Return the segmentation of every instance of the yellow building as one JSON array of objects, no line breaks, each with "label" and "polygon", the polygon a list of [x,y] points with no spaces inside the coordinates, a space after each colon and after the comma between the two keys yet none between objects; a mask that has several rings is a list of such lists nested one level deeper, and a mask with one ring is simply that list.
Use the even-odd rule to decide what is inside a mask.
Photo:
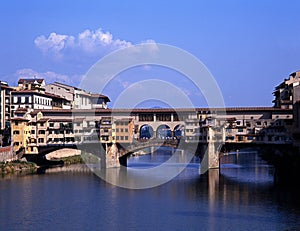
[{"label": "yellow building", "polygon": [[31,129],[28,123],[29,120],[25,118],[17,117],[11,119],[11,130],[13,145],[13,151],[16,152],[20,151],[22,147],[23,148],[26,148],[29,141],[30,135],[30,131]]},{"label": "yellow building", "polygon": [[123,118],[121,119],[115,120],[113,126],[113,140],[114,138],[117,143],[131,143],[133,138],[134,123],[132,118]]}]

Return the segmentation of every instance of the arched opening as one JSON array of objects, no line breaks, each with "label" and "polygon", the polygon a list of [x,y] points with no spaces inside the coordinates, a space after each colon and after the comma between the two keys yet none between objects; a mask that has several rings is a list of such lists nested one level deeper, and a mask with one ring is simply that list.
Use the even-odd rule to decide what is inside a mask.
[{"label": "arched opening", "polygon": [[140,139],[149,139],[153,137],[153,128],[149,125],[146,124],[146,125],[141,126],[140,131]]},{"label": "arched opening", "polygon": [[156,134],[157,139],[171,139],[172,137],[172,132],[169,126],[167,125],[160,125],[157,129]]},{"label": "arched opening", "polygon": [[175,126],[174,131],[174,137],[177,139],[181,139],[182,135],[183,137],[184,126],[179,124],[180,125]]}]

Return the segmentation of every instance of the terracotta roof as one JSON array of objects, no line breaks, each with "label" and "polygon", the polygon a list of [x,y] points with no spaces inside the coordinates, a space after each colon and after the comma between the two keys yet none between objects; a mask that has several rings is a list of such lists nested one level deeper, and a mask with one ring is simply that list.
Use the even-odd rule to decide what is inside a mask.
[{"label": "terracotta roof", "polygon": [[62,83],[58,82],[55,81],[53,84],[53,85],[60,86],[64,87],[71,88],[78,90],[83,90],[77,87]]},{"label": "terracotta roof", "polygon": [[110,102],[110,100],[108,96],[100,94],[94,93],[92,93],[91,96],[93,98],[101,98],[106,99],[107,102]]},{"label": "terracotta roof", "polygon": [[69,118],[52,118],[48,121],[51,122],[72,122],[73,120]]},{"label": "terracotta roof", "polygon": [[270,107],[236,107],[232,108],[178,108],[152,108],[154,109],[148,108],[123,109],[53,109],[55,110],[49,109],[39,109],[44,113],[91,113],[102,114],[125,113],[129,115],[131,114],[138,113],[187,113],[206,112],[206,114],[218,112],[274,112],[292,112],[292,109],[285,109]]},{"label": "terracotta roof", "polygon": [[3,89],[7,89],[14,90],[14,88],[7,85],[0,84],[1,88]]},{"label": "terracotta roof", "polygon": [[22,78],[18,80],[18,84],[29,83],[34,83],[36,81],[41,84],[44,80],[45,79],[37,79],[31,78],[33,79],[26,79]]},{"label": "terracotta roof", "polygon": [[8,146],[4,147],[0,147],[0,154],[2,152],[6,152],[11,150],[12,147],[11,146]]},{"label": "terracotta roof", "polygon": [[75,117],[73,120],[73,122],[80,122],[84,121],[85,118],[81,117]]},{"label": "terracotta roof", "polygon": [[46,122],[51,119],[49,118],[42,118],[37,121],[38,122]]},{"label": "terracotta roof", "polygon": [[21,117],[15,117],[10,119],[13,121],[30,121],[28,119]]}]

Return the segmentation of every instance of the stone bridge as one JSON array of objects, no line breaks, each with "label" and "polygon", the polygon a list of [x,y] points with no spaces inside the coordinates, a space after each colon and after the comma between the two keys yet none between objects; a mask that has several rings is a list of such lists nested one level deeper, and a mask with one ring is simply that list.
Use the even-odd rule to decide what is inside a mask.
[{"label": "stone bridge", "polygon": [[174,139],[147,139],[135,140],[131,143],[100,143],[99,141],[68,144],[61,144],[38,146],[38,154],[24,155],[30,160],[34,160],[34,162],[39,162],[38,159],[45,159],[45,156],[52,152],[62,149],[77,149],[96,156],[101,160],[101,167],[107,168],[123,166],[127,166],[127,160],[129,156],[145,148],[164,147],[171,147],[175,149],[177,148],[187,150],[189,149],[202,159],[202,160],[207,162],[202,164],[207,164],[208,168],[219,168],[220,160],[221,157],[228,152],[250,148],[259,150],[267,161],[271,163],[276,163],[278,158],[284,151],[293,147],[292,143],[256,142],[227,142],[223,143],[213,142],[188,142],[183,139],[182,140],[173,138]]}]

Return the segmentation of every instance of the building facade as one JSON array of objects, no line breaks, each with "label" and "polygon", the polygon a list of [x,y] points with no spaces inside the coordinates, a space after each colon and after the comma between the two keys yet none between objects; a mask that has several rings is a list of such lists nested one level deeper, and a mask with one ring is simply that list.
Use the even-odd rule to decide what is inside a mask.
[{"label": "building facade", "polygon": [[274,107],[278,108],[287,109],[293,109],[293,105],[295,102],[300,100],[300,71],[299,71],[291,73],[287,79],[286,79],[276,87],[273,93],[274,97],[273,104],[274,102]]},{"label": "building facade", "polygon": [[66,99],[71,102],[72,102],[70,106],[71,106],[72,109],[92,109],[107,108],[107,103],[111,101],[109,99],[107,96],[99,94],[86,92],[85,90],[65,84],[57,82],[54,83],[49,85],[45,86],[46,92],[61,96],[61,97]]}]

